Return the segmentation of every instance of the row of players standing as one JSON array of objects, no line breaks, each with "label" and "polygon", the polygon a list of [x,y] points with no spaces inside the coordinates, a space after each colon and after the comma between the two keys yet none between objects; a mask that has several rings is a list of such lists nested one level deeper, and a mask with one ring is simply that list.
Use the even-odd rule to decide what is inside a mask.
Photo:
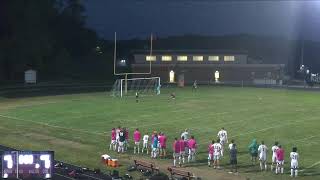
[{"label": "row of players standing", "polygon": [[[151,158],[166,157],[167,139],[166,135],[162,132],[158,133],[154,131],[151,136],[151,142],[149,145],[149,135],[145,134],[142,139],[143,145],[140,152],[141,133],[138,128],[133,132],[134,148],[134,154],[144,153],[145,150],[148,155],[150,146],[151,150]],[[187,156],[188,162],[195,161],[197,147],[197,143],[193,135],[189,140],[189,133],[187,128],[181,135],[180,139],[175,138],[172,146],[173,154],[173,166],[176,166],[178,160],[179,167],[185,163],[185,158]],[[217,134],[218,138],[215,142],[214,140],[208,145],[208,166],[212,166],[219,169],[220,167],[220,160],[224,154],[224,147],[227,142],[228,144],[228,135],[226,130],[223,127]],[[124,153],[129,145],[129,133],[127,128],[112,128],[111,137],[110,150],[112,149],[119,153]],[[259,155],[260,166],[261,170],[267,170],[267,155],[268,149],[263,140],[259,146],[255,138],[249,146],[249,151],[251,155],[252,164],[256,163],[258,155]],[[271,171],[273,171],[274,165],[276,165],[275,174],[282,173],[284,172],[284,151],[277,141],[272,148],[272,158]],[[231,168],[231,172],[237,172],[237,147],[233,139],[227,148],[229,148],[229,152]],[[298,176],[298,161],[299,155],[295,146],[290,154],[291,164],[291,176]]]}]

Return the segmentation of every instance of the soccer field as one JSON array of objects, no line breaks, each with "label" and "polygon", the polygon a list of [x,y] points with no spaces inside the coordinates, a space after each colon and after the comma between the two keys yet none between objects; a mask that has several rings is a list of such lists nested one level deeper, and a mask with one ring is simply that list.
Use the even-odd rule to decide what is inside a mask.
[{"label": "soccer field", "polygon": [[[134,129],[138,127],[143,134],[151,134],[153,130],[166,132],[168,139],[168,145],[171,149],[173,137],[178,137],[185,128],[190,128],[190,134],[194,135],[199,145],[197,163],[193,164],[197,168],[206,168],[210,171],[206,164],[207,160],[207,147],[211,139],[215,139],[218,132],[222,126],[228,131],[229,140],[235,139],[239,151],[238,158],[240,175],[252,179],[289,179],[289,154],[293,146],[297,146],[300,156],[299,165],[301,170],[299,179],[320,179],[320,142],[319,137],[320,121],[320,92],[316,92],[278,89],[223,87],[200,87],[197,92],[192,92],[190,87],[184,88],[173,88],[163,89],[161,95],[141,97],[140,102],[136,103],[134,97],[121,98],[114,98],[105,93],[95,93],[10,99],[0,98],[0,144],[22,149],[43,150],[55,150],[55,159],[60,159],[76,164],[92,167],[98,167],[100,155],[107,153],[111,128],[119,126],[128,127],[131,137]],[[259,173],[259,166],[251,167],[247,148],[253,137],[259,141],[263,140],[270,149],[276,139],[285,148],[285,175],[273,175],[270,171]],[[171,92],[175,92],[177,97],[175,101],[168,98]],[[222,166],[227,168],[228,156],[222,160]],[[161,160],[158,162],[170,164],[172,160]],[[271,158],[271,151],[269,151],[268,162]],[[133,153],[131,148],[128,153]]]}]

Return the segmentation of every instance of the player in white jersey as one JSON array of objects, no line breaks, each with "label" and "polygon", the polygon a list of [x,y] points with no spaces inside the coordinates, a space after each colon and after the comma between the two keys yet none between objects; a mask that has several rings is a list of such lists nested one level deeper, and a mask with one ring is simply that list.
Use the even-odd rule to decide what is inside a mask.
[{"label": "player in white jersey", "polygon": [[[235,140],[233,139],[232,139],[230,144],[229,145],[229,150],[231,150],[232,149],[234,144],[235,144]],[[235,148],[236,148],[236,147],[235,146]]]},{"label": "player in white jersey", "polygon": [[279,143],[276,141],[274,145],[272,147],[272,156],[271,167],[271,171],[273,171],[273,169],[274,165],[278,162],[276,162],[277,160],[276,151],[277,151],[279,147],[278,146]]},{"label": "player in white jersey", "polygon": [[267,153],[268,149],[266,145],[264,144],[264,140],[263,142],[262,140],[261,145],[259,145],[258,150],[260,163],[260,167],[261,171],[266,170],[267,170],[267,162],[266,164],[267,157]]},{"label": "player in white jersey", "polygon": [[222,146],[220,142],[220,139],[218,139],[216,143],[213,144],[213,149],[214,151],[213,156],[214,164],[214,168],[216,168],[216,166],[219,170],[220,168],[220,164],[221,152]]},{"label": "player in white jersey", "polygon": [[297,152],[297,148],[295,147],[293,147],[291,154],[290,152],[291,166],[291,175],[289,176],[293,177],[297,177],[298,175],[298,164],[299,154]]},{"label": "player in white jersey", "polygon": [[146,133],[143,137],[143,143],[142,154],[146,148],[147,153],[148,155],[149,151],[149,145],[148,147],[149,135],[147,134]]},{"label": "player in white jersey", "polygon": [[221,156],[223,156],[224,149],[224,145],[227,143],[228,143],[228,141],[227,132],[224,128],[223,126],[219,132],[218,131],[217,137],[219,137],[221,145],[222,145],[221,148],[222,146],[221,152]]}]

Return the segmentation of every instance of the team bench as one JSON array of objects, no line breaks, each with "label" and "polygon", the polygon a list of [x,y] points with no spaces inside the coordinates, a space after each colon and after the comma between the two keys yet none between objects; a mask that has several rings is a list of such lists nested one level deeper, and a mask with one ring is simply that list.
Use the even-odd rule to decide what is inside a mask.
[{"label": "team bench", "polygon": [[157,167],[152,163],[144,161],[138,160],[134,160],[134,163],[137,169],[140,170],[147,170],[151,172],[152,173],[159,173],[159,168]]},{"label": "team bench", "polygon": [[168,167],[168,171],[170,172],[172,178],[175,177],[187,178],[189,180],[193,179],[194,177],[193,173],[188,171],[184,171],[179,169]]}]

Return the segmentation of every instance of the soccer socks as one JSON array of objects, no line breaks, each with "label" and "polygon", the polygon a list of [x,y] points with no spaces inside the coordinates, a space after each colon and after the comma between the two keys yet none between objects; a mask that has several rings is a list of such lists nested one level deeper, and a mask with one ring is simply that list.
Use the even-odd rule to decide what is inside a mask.
[{"label": "soccer socks", "polygon": [[208,162],[208,166],[211,166],[211,163],[209,159]]},{"label": "soccer socks", "polygon": [[183,155],[182,160],[183,165],[185,162],[185,157]]},{"label": "soccer socks", "polygon": [[136,147],[134,147],[134,154],[136,154]]},{"label": "soccer socks", "polygon": [[260,166],[261,172],[263,170],[263,166],[262,162],[260,162]]},{"label": "soccer socks", "polygon": [[285,173],[284,172],[284,168],[282,166],[281,168],[281,174]]},{"label": "soccer socks", "polygon": [[265,169],[267,172],[267,164],[265,164]]},{"label": "soccer socks", "polygon": [[174,158],[173,165],[175,168],[176,166],[176,158]]},{"label": "soccer socks", "polygon": [[140,146],[138,144],[138,155],[140,152]]},{"label": "soccer socks", "polygon": [[298,175],[298,170],[296,168],[295,173],[296,178]]},{"label": "soccer socks", "polygon": [[273,165],[270,166],[271,171],[273,171]]},{"label": "soccer socks", "polygon": [[188,163],[189,163],[191,159],[191,155],[189,153],[188,158]]}]

